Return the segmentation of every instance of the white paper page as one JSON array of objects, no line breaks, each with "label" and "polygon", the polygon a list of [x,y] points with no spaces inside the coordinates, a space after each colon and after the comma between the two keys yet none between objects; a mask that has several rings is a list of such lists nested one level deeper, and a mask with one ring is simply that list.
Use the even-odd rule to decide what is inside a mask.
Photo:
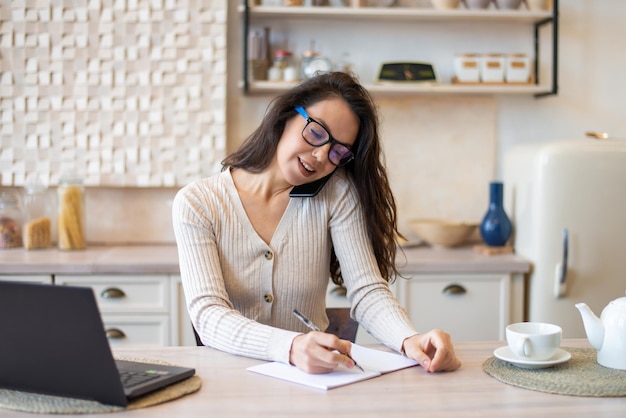
[{"label": "white paper page", "polygon": [[380,373],[376,371],[370,371],[362,372],[356,368],[352,369],[341,367],[331,373],[321,374],[311,374],[303,371],[294,366],[283,363],[276,362],[272,362],[250,367],[246,370],[289,381],[305,385],[320,389],[327,390],[375,377],[380,376]]},{"label": "white paper page", "polygon": [[352,344],[351,351],[351,358],[367,371],[374,370],[383,374],[409,367],[417,366],[420,363],[394,352],[388,352],[361,346],[356,344]]},{"label": "white paper page", "polygon": [[418,365],[418,363],[398,354],[369,348],[353,344],[351,350],[351,356],[366,372],[362,372],[358,368],[349,369],[341,367],[331,373],[321,374],[309,374],[293,366],[277,362],[266,363],[251,367],[246,370],[317,388],[326,390],[380,376],[382,374]]}]

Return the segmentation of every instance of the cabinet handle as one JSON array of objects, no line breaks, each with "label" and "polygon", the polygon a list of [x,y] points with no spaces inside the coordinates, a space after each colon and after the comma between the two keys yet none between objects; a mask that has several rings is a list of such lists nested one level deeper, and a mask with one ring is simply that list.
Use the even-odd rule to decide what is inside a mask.
[{"label": "cabinet handle", "polygon": [[126,337],[125,333],[121,330],[116,328],[110,328],[112,329],[108,329],[105,331],[107,339],[121,339],[126,338]]},{"label": "cabinet handle", "polygon": [[449,296],[462,295],[466,293],[467,293],[466,289],[462,286],[458,284],[450,284],[443,289],[442,293]]},{"label": "cabinet handle", "polygon": [[107,288],[101,292],[101,297],[105,299],[118,299],[126,297],[125,293],[120,289],[118,288]]}]

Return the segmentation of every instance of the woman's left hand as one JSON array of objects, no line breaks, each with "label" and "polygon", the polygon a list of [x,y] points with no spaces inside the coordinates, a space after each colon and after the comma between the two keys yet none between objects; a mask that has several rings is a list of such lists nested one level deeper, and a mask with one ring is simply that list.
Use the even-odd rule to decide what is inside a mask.
[{"label": "woman's left hand", "polygon": [[452,371],[458,369],[461,365],[460,360],[456,357],[450,335],[441,330],[436,329],[426,333],[415,335],[404,340],[403,345],[403,351],[408,357],[418,361],[423,368],[428,372],[447,371]]}]

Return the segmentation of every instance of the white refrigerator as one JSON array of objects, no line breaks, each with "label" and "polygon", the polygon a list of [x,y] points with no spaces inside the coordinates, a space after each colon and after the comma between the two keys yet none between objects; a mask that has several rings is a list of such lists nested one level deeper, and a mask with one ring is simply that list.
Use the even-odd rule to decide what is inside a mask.
[{"label": "white refrigerator", "polygon": [[626,289],[626,140],[579,139],[527,144],[515,147],[506,154],[503,163],[503,174],[505,209],[514,225],[513,240],[515,252],[532,263],[527,289],[527,318],[531,321],[555,323],[563,327],[563,338],[586,338],[581,317],[574,305],[578,302],[586,302],[598,316],[611,300],[624,296]]}]

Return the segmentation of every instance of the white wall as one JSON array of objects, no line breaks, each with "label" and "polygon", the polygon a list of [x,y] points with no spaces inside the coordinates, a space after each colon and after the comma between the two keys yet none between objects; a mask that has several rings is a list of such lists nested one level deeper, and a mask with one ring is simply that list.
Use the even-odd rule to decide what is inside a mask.
[{"label": "white wall", "polygon": [[601,131],[617,137],[626,138],[626,125],[624,117],[624,97],[626,93],[626,52],[623,41],[626,35],[626,2],[622,0],[560,0],[559,91],[557,96],[540,99],[524,98],[502,98],[498,100],[498,141],[500,146],[498,162],[502,160],[502,156],[516,144],[531,140],[545,141],[583,137],[586,131]]}]

